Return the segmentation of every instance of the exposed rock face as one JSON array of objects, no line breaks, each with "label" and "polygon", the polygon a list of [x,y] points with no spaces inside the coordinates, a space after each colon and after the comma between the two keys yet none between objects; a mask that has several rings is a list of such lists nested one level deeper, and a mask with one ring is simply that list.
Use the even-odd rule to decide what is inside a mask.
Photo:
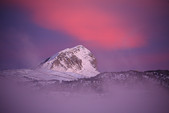
[{"label": "exposed rock face", "polygon": [[68,48],[64,50],[59,52],[59,53],[54,55],[54,56],[48,58],[42,63],[41,64],[41,68],[46,68],[52,70],[67,72],[71,72],[80,74],[85,76],[88,77],[94,76],[98,74],[97,67],[96,58],[94,56],[88,49],[81,45],[79,45],[77,46],[72,48]]},{"label": "exposed rock face", "polygon": [[[76,67],[77,70],[81,70],[82,68],[82,60],[80,59],[76,56],[72,54],[70,58],[66,56],[66,53],[62,53],[58,55],[56,60],[52,63],[51,69],[54,69],[56,65],[57,66],[60,66],[64,68],[64,69],[73,68],[73,66]],[[63,65],[62,62],[63,61],[66,65]]]}]

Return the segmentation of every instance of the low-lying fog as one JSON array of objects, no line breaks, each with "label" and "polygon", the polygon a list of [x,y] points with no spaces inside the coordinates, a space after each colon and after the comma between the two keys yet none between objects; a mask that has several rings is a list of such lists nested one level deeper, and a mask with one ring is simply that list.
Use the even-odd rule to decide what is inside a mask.
[{"label": "low-lying fog", "polygon": [[74,92],[65,91],[57,92],[59,91],[45,90],[33,89],[29,87],[21,85],[16,84],[8,81],[0,81],[0,109],[1,113],[169,113],[169,96],[168,89],[165,89],[158,86],[150,86],[148,85],[144,87],[135,86],[129,87],[125,87],[121,85],[116,84],[112,85],[105,85],[105,92],[100,93],[91,91],[72,91]]}]

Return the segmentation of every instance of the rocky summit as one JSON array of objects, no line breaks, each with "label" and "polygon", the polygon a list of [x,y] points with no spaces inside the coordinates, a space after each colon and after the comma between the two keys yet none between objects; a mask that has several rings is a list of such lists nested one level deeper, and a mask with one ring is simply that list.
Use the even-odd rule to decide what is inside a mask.
[{"label": "rocky summit", "polygon": [[63,50],[48,58],[43,62],[40,64],[40,68],[45,69],[54,70],[52,71],[69,72],[75,73],[86,76],[87,77],[91,77],[96,75],[100,73],[97,70],[97,63],[96,59],[92,53],[86,48],[82,45],[79,45],[72,48],[68,48]]}]

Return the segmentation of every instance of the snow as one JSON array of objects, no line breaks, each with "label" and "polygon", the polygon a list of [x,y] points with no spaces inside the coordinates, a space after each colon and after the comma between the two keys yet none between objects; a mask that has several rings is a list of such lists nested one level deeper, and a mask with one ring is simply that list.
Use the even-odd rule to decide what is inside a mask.
[{"label": "snow", "polygon": [[[76,65],[75,65],[70,68],[66,69],[60,66],[55,66],[52,70],[56,71],[65,72],[71,72],[76,73],[82,75],[84,75],[84,77],[91,77],[95,76],[100,73],[96,70],[96,69],[91,63],[92,59],[93,60],[95,59],[88,54],[92,54],[91,53],[88,49],[81,45],[79,45],[77,46],[72,48],[68,48],[63,50],[56,54],[51,57],[50,58],[49,60],[42,65],[42,68],[47,69],[49,69],[50,71],[53,62],[56,60],[59,54],[64,53],[67,55],[65,56],[69,58],[73,55],[74,55],[80,59],[82,60],[82,69],[77,69]],[[60,61],[62,65],[66,65],[64,61]]]},{"label": "snow", "polygon": [[[168,107],[169,101],[168,88],[161,88],[150,82],[150,80],[144,79],[146,81],[142,81],[143,79],[139,77],[139,76],[146,76],[147,74],[143,72],[138,76],[138,73],[124,72],[116,73],[108,72],[99,75],[103,76],[96,76],[95,79],[82,79],[78,81],[72,82],[63,82],[58,84],[53,81],[52,82],[49,80],[58,79],[60,78],[54,75],[61,75],[63,81],[64,77],[75,78],[81,76],[71,73],[66,73],[49,70],[41,70],[22,69],[18,70],[14,70],[0,71],[0,75],[4,74],[16,77],[17,76],[24,76],[38,80],[48,80],[43,82],[41,86],[41,81],[38,81],[38,83],[31,82],[23,84],[16,84],[9,80],[0,79],[0,84],[1,82],[0,89],[0,95],[1,104],[0,111],[15,113],[29,113],[27,112],[36,113],[169,113]],[[128,85],[124,84],[124,80],[119,78],[127,77],[131,77],[135,76],[141,79],[135,81],[135,79],[131,79],[133,85],[130,84],[130,80],[125,79]],[[102,92],[96,92],[96,88],[103,89]],[[116,78],[116,76],[120,77],[116,80],[122,82],[114,82],[117,81],[110,78]],[[139,81],[144,85],[145,86],[140,88]],[[146,82],[150,83],[150,84],[146,84]],[[74,90],[68,90],[72,88]],[[27,87],[27,85],[30,86],[32,87]],[[32,86],[37,86],[33,88]],[[35,89],[37,87],[40,88]],[[153,87],[150,86],[153,85]]]},{"label": "snow", "polygon": [[58,56],[58,53],[57,53],[51,57],[50,58],[48,61],[50,61],[54,59]]},{"label": "snow", "polygon": [[68,72],[62,72],[44,69],[38,69],[34,70],[28,69],[19,69],[15,70],[10,70],[2,71],[1,74],[2,75],[14,76],[15,75],[21,77],[26,77],[30,79],[36,80],[47,81],[53,80],[66,81],[71,81],[76,80],[80,78],[84,78],[84,76],[79,74]]}]

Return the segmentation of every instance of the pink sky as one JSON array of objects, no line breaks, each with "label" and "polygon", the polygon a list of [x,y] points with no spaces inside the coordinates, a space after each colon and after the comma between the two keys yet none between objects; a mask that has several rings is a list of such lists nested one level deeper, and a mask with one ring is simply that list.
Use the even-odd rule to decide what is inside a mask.
[{"label": "pink sky", "polygon": [[[167,18],[169,18],[168,9],[169,11],[169,2],[166,0],[35,0],[5,0],[0,2],[5,10],[2,10],[2,14],[6,12],[4,11],[13,7],[14,12],[17,8],[24,13],[19,16],[13,14],[9,15],[14,18],[18,18],[17,20],[12,20],[12,18],[9,19],[8,25],[3,24],[4,35],[9,38],[3,37],[3,40],[16,40],[9,37],[11,36],[6,36],[5,31],[6,33],[11,27],[6,30],[4,29],[9,26],[13,26],[9,22],[17,23],[15,21],[29,21],[32,29],[36,29],[33,31],[29,30],[25,30],[23,33],[22,30],[18,30],[18,25],[14,25],[13,27],[15,34],[25,34],[28,39],[25,45],[25,49],[20,52],[21,56],[24,50],[27,55],[26,59],[29,63],[29,60],[42,59],[42,55],[44,55],[43,58],[51,55],[58,51],[67,47],[66,44],[68,45],[83,44],[93,51],[101,62],[110,66],[116,68],[121,66],[132,59],[133,59],[134,65],[139,65],[141,70],[143,64],[145,66],[147,62],[151,65],[154,61],[157,65],[159,61],[164,62],[169,62],[168,55],[168,51],[166,43],[169,35],[167,31],[169,23],[167,22]],[[43,35],[36,32],[43,28],[45,32],[59,33],[66,36],[62,39],[58,37],[55,39],[50,39],[50,37],[43,38],[39,37],[32,36],[32,32],[37,35]],[[135,56],[127,56],[124,62],[121,61],[122,55],[127,53],[128,54],[135,54]],[[120,57],[114,60],[111,60],[112,54],[119,54]],[[28,54],[34,49],[34,55]],[[104,57],[102,51],[107,51]],[[112,62],[119,63],[117,67]],[[153,66],[147,66],[153,69],[155,69],[159,66],[153,68]],[[130,63],[125,66],[127,70],[130,64]],[[25,29],[24,26],[24,22],[20,25]],[[46,35],[51,35],[54,37],[55,35],[48,33]],[[26,17],[26,19],[20,17],[21,16]],[[7,51],[6,54],[12,53]],[[60,44],[58,40],[62,40]],[[164,66],[163,67],[168,69],[168,67]],[[7,44],[3,42],[4,46]],[[40,28],[32,27],[36,26]],[[42,46],[45,44],[47,46]],[[23,42],[23,39],[20,40]],[[41,49],[45,49],[45,51]],[[108,60],[106,59],[108,56]],[[54,41],[56,44],[55,46]]]}]

